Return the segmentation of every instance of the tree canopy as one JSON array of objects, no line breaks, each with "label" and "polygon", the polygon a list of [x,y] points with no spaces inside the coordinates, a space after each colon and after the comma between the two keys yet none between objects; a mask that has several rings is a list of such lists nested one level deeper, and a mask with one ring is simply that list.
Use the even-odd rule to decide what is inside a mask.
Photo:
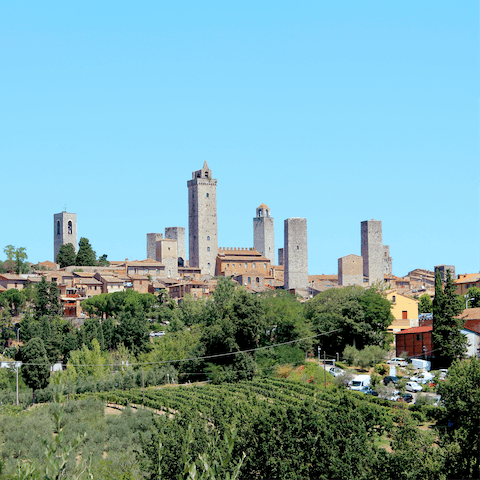
[{"label": "tree canopy", "polygon": [[27,344],[22,348],[21,352],[23,365],[22,364],[21,372],[26,384],[33,389],[33,401],[35,401],[35,390],[45,388],[48,384],[50,373],[50,366],[46,351],[43,342],[41,338],[36,337],[29,340]]},{"label": "tree canopy", "polygon": [[455,292],[455,286],[449,269],[447,270],[445,286],[443,283],[438,269],[435,276],[435,297],[433,303],[433,327],[432,336],[435,352],[436,364],[448,366],[453,360],[463,357],[466,351],[467,339],[465,335],[460,332],[464,325],[465,321],[457,317],[462,311],[463,302],[459,302],[459,297]]},{"label": "tree canopy", "polygon": [[96,265],[96,255],[95,251],[93,251],[92,247],[87,238],[81,236],[79,243],[79,247],[77,255],[75,264],[79,266],[92,266]]},{"label": "tree canopy", "polygon": [[60,245],[60,248],[56,258],[56,263],[60,265],[60,268],[64,268],[72,265],[76,265],[76,255],[74,245],[70,243]]}]

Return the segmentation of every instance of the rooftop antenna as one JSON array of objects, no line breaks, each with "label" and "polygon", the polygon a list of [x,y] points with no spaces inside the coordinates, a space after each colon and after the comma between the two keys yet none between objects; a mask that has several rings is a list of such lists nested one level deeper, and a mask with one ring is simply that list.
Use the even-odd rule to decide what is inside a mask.
[{"label": "rooftop antenna", "polygon": [[64,208],[64,210],[62,211],[67,212],[67,207],[65,203]]}]

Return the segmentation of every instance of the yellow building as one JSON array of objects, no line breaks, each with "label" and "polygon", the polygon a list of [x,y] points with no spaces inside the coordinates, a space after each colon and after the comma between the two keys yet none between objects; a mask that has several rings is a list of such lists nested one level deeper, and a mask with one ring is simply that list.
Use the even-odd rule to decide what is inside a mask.
[{"label": "yellow building", "polygon": [[418,300],[402,295],[396,290],[390,290],[386,295],[388,300],[392,302],[391,312],[395,319],[395,321],[388,327],[388,331],[395,333],[402,330],[418,326]]}]

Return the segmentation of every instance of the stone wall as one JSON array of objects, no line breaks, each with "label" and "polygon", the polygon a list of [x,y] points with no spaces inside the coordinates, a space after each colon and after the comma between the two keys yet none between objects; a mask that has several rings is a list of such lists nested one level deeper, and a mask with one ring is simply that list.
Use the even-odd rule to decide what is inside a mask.
[{"label": "stone wall", "polygon": [[157,241],[156,246],[156,260],[162,263],[165,267],[165,275],[169,278],[179,278],[178,267],[177,241],[172,239],[162,239]]},{"label": "stone wall", "polygon": [[278,264],[279,266],[283,266],[284,264],[284,248],[279,248],[278,251]]},{"label": "stone wall", "polygon": [[446,275],[447,270],[450,270],[452,278],[455,279],[456,277],[455,270],[455,266],[451,265],[438,265],[434,267],[434,272],[439,271],[443,283],[444,282],[446,281]]},{"label": "stone wall", "polygon": [[285,282],[284,289],[306,290],[308,285],[308,256],[307,233],[307,222],[306,218],[295,217],[286,219],[284,223],[284,252]]}]

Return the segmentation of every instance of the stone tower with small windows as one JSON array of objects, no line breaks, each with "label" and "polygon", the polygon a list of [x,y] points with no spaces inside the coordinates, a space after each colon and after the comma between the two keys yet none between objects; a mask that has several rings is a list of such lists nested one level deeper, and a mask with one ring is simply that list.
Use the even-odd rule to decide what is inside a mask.
[{"label": "stone tower with small windows", "polygon": [[189,219],[189,266],[200,268],[203,275],[215,275],[216,259],[218,251],[217,201],[216,198],[216,192],[217,180],[212,179],[212,173],[205,161],[202,169],[192,173],[192,180],[187,181],[188,191]]},{"label": "stone tower with small windows", "polygon": [[256,210],[256,216],[253,220],[254,240],[254,248],[265,257],[269,259],[273,266],[275,263],[274,228],[274,220],[271,216],[270,209],[265,204],[261,204]]},{"label": "stone tower with small windows", "polygon": [[63,211],[62,213],[54,214],[54,262],[56,262],[56,258],[62,245],[70,243],[73,245],[75,252],[77,252],[77,223],[76,214]]},{"label": "stone tower with small windows", "polygon": [[383,283],[385,274],[392,275],[392,259],[390,256],[389,246],[383,245],[382,232],[382,222],[379,221],[373,220],[361,222],[361,255],[363,259],[363,275],[368,278],[368,285],[370,286],[378,282]]},{"label": "stone tower with small windows", "polygon": [[307,222],[306,218],[293,217],[285,220],[284,225],[284,289],[306,290],[308,286],[308,255],[307,232]]}]

